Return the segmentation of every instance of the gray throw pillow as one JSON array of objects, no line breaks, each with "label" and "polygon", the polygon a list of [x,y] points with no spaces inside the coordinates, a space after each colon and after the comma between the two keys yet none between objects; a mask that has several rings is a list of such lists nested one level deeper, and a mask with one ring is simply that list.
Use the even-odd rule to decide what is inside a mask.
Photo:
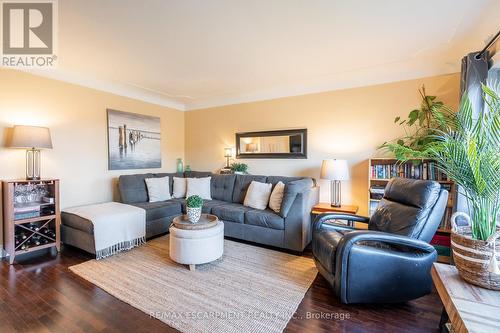
[{"label": "gray throw pillow", "polygon": [[308,178],[297,180],[288,182],[285,187],[283,198],[281,205],[280,214],[283,218],[286,218],[296,198],[297,194],[311,188],[313,184],[312,179]]}]

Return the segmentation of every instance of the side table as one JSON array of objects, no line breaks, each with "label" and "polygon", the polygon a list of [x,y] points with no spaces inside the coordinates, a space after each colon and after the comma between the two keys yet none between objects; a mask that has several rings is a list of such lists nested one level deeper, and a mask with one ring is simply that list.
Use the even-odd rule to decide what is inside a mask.
[{"label": "side table", "polygon": [[[335,207],[328,203],[319,203],[312,207],[311,213],[313,216],[313,222],[317,215],[324,213],[338,213],[357,214],[359,206],[354,205],[343,205],[339,207]],[[354,227],[357,229],[367,229],[367,223],[354,222],[350,221],[345,221],[346,225]],[[344,220],[338,219],[335,223],[344,223]]]}]

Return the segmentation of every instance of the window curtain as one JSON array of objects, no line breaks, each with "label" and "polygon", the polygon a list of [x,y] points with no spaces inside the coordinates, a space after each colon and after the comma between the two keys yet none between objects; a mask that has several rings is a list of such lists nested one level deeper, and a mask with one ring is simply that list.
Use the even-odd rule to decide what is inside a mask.
[{"label": "window curtain", "polygon": [[470,53],[462,59],[461,78],[460,97],[467,93],[473,107],[474,117],[476,120],[484,105],[482,97],[481,83],[485,84],[488,74],[488,64],[489,52],[485,51],[480,57],[478,52]]},{"label": "window curtain", "polygon": [[[484,106],[484,102],[482,96],[481,83],[485,83],[488,76],[488,64],[489,52],[485,51],[480,57],[478,52],[468,53],[462,60],[461,75],[460,98],[467,93],[468,96],[473,108],[473,115],[475,119],[477,119]],[[465,196],[459,191],[457,194],[457,211],[465,212],[469,214],[471,213]]]}]

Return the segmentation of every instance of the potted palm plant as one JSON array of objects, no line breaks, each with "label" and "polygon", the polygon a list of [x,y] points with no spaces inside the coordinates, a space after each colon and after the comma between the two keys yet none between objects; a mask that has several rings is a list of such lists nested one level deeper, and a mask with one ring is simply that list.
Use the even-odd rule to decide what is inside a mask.
[{"label": "potted palm plant", "polygon": [[[452,246],[455,263],[460,274],[463,279],[473,284],[490,289],[500,290],[500,271],[495,253],[500,249],[500,244],[496,244],[496,239],[500,234],[497,222],[500,209],[500,108],[499,85],[493,89],[482,85],[485,108],[479,115],[478,119],[474,119],[472,106],[467,96],[463,100],[457,115],[456,130],[444,132],[439,136],[439,140],[429,147],[429,152],[438,162],[445,173],[460,186],[470,207],[471,217],[464,213],[457,213],[452,218]],[[469,226],[463,227],[457,227],[456,220],[457,215],[465,215],[469,222]]]},{"label": "potted palm plant", "polygon": [[[452,227],[451,242],[455,263],[461,277],[468,282],[489,289],[500,290],[500,271],[496,255],[500,248],[495,239],[500,236],[500,230],[497,225],[498,215],[500,211],[500,101],[499,92],[500,85],[489,87],[483,84],[482,88],[485,107],[476,119],[474,118],[473,107],[467,96],[462,99],[458,113],[453,119],[453,124],[443,129],[435,130],[427,144],[418,152],[408,147],[398,149],[408,150],[401,155],[435,159],[439,168],[452,180],[459,186],[459,191],[466,197],[471,216],[463,212],[455,213],[452,217]],[[457,226],[456,219],[460,215],[465,217],[468,222],[468,226]]]},{"label": "potted palm plant", "polygon": [[203,199],[200,196],[196,195],[191,195],[193,196],[189,196],[186,200],[186,209],[188,221],[192,223],[196,223],[200,220],[201,216],[203,203]]}]

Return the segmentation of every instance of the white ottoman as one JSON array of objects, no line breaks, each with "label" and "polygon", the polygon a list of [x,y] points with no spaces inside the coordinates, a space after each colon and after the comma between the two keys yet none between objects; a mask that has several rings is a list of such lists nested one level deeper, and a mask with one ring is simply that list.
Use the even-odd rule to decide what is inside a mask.
[{"label": "white ottoman", "polygon": [[190,270],[195,270],[195,265],[207,263],[215,260],[221,257],[223,253],[224,239],[224,224],[220,220],[215,226],[205,229],[194,230],[180,229],[172,225],[169,229],[170,232],[169,251],[170,258],[174,261],[181,264],[189,265]]}]

